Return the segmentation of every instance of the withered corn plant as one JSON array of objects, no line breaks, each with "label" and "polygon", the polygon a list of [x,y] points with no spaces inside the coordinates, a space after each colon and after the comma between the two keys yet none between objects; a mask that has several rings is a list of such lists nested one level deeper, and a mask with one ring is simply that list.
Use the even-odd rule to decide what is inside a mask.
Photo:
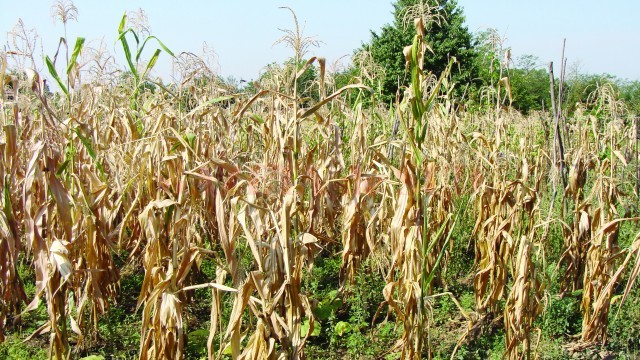
[{"label": "withered corn plant", "polygon": [[[96,340],[100,315],[107,311],[118,291],[119,273],[114,258],[118,243],[118,228],[127,194],[114,186],[116,182],[109,174],[119,170],[105,147],[104,135],[113,132],[127,134],[106,109],[110,104],[94,88],[81,86],[81,66],[79,60],[84,47],[84,39],[79,37],[67,61],[65,72],[59,72],[54,59],[46,58],[47,69],[63,93],[63,97],[56,99],[47,94],[40,74],[32,69],[28,71],[23,93],[18,96],[22,102],[17,103],[12,120],[4,118],[6,142],[3,169],[3,206],[6,229],[3,243],[9,246],[3,267],[7,280],[2,287],[16,295],[6,296],[2,313],[5,317],[11,308],[14,313],[13,323],[18,322],[22,313],[35,310],[44,297],[49,320],[31,335],[50,334],[50,357],[67,358],[71,355],[70,338],[81,348],[86,344]],[[35,295],[21,312],[17,312],[19,302],[26,301],[19,277],[15,277],[15,265],[19,258],[33,266],[36,280]],[[1,327],[7,324],[4,318]]]},{"label": "withered corn plant", "polygon": [[[336,235],[336,225],[344,183],[339,177],[344,166],[341,148],[342,144],[331,114],[323,108],[348,88],[359,87],[354,85],[343,88],[330,95],[324,94],[325,59],[312,57],[297,71],[285,73],[250,99],[241,100],[233,107],[223,128],[231,128],[230,132],[246,132],[246,154],[230,147],[236,153],[227,155],[226,169],[233,168],[228,179],[211,179],[215,186],[226,184],[226,189],[216,190],[216,239],[222,243],[229,268],[233,273],[233,309],[225,325],[220,306],[220,291],[232,290],[223,285],[224,271],[212,285],[211,334],[221,329],[219,351],[229,347],[233,358],[250,359],[305,358],[304,347],[314,327],[315,318],[310,300],[301,290],[303,270],[311,264],[316,254],[327,242],[328,235]],[[303,107],[302,94],[298,93],[297,82],[307,68],[317,63],[319,68],[319,101],[309,107]],[[296,59],[301,60],[309,43],[301,34],[294,14],[296,30],[287,32],[281,41],[294,48]],[[249,249],[253,265],[248,269],[239,269],[235,258],[239,241]],[[311,146],[303,141],[303,131],[306,126],[314,127],[317,144]],[[212,344],[213,334],[209,339],[209,357],[218,357]],[[302,323],[308,324],[307,331],[302,331]],[[243,319],[248,313],[249,323]],[[192,173],[200,173],[205,167]],[[194,175],[203,178],[208,175]]]},{"label": "withered corn plant", "polygon": [[[476,219],[473,233],[475,240],[476,271],[474,279],[474,290],[477,311],[482,316],[475,320],[477,324],[470,324],[470,329],[487,325],[502,311],[506,338],[506,354],[510,359],[532,358],[536,341],[531,337],[540,333],[540,329],[535,328],[534,322],[542,312],[543,291],[546,286],[539,268],[544,261],[542,219],[540,212],[540,185],[544,175],[541,170],[544,157],[533,158],[530,151],[534,140],[524,132],[520,138],[510,139],[504,135],[517,119],[504,113],[496,115],[493,137],[488,137],[478,132],[471,133],[470,148],[477,155],[478,171],[473,183],[475,191],[473,197]],[[503,310],[501,304],[506,300]]]},{"label": "withered corn plant", "polygon": [[620,263],[623,252],[619,245],[619,233],[621,222],[631,220],[637,221],[637,218],[630,219],[624,218],[624,214],[619,214],[617,208],[621,201],[621,195],[619,180],[616,174],[620,171],[617,166],[619,161],[623,167],[626,163],[623,159],[613,155],[617,150],[614,141],[617,137],[616,121],[611,121],[606,128],[604,134],[604,146],[609,147],[612,155],[602,160],[596,158],[593,185],[589,196],[592,212],[583,226],[590,229],[591,238],[587,248],[584,271],[583,282],[582,304],[583,316],[581,341],[587,344],[606,341],[611,301],[615,293],[616,286],[620,283],[624,268],[615,266]]},{"label": "withered corn plant", "polygon": [[[621,120],[615,118],[620,105],[616,102],[609,104],[613,96],[605,89],[595,89],[601,100],[597,103],[600,108],[595,114],[605,114],[614,118],[605,126],[601,126],[600,121],[594,114],[587,117],[576,115],[577,122],[574,126],[577,136],[575,143],[577,147],[571,151],[572,162],[564,197],[571,200],[573,224],[563,224],[563,232],[565,243],[565,250],[560,259],[558,266],[564,270],[561,280],[561,289],[563,293],[581,290],[583,319],[580,342],[570,347],[575,350],[606,342],[611,302],[616,293],[616,288],[621,282],[633,250],[622,264],[621,259],[625,251],[619,247],[619,232],[621,224],[626,221],[636,220],[619,213],[619,207],[624,204],[623,187],[627,185],[624,174],[627,162],[621,150],[624,146],[625,130]],[[610,156],[603,156],[606,152]]]},{"label": "withered corn plant", "polygon": [[[540,265],[544,264],[543,237],[539,193],[543,174],[540,170],[540,165],[543,161],[541,156],[535,160],[530,157],[529,149],[531,145],[523,138],[520,145],[520,160],[521,166],[517,173],[515,182],[519,184],[514,197],[516,202],[514,216],[506,222],[511,222],[512,228],[505,227],[503,236],[507,237],[507,241],[511,241],[514,247],[509,266],[510,276],[513,280],[506,302],[504,310],[504,322],[506,338],[506,355],[511,359],[532,358],[537,352],[537,345],[540,341],[541,329],[536,327],[535,322],[543,310],[543,303],[544,291],[547,285],[541,273]],[[536,161],[532,169],[530,168],[529,161]],[[537,332],[537,340],[531,339]]]},{"label": "withered corn plant", "polygon": [[49,103],[39,74],[33,70],[28,86],[40,104],[21,109],[22,116],[27,119],[32,112],[37,118],[24,122],[22,128],[21,151],[16,151],[16,156],[21,156],[24,167],[10,189],[21,195],[21,222],[27,246],[27,255],[33,254],[33,265],[36,275],[36,295],[25,311],[35,310],[43,296],[46,300],[50,320],[33,334],[50,333],[51,355],[57,358],[69,356],[69,329],[77,336],[77,343],[81,346],[86,335],[92,334],[95,340],[99,315],[106,311],[118,288],[119,275],[112,256],[114,248],[113,236],[114,222],[118,210],[113,201],[116,194],[105,182],[105,174],[94,144],[98,143],[97,106],[91,89],[79,90],[78,57],[83,48],[83,39],[79,37],[66,68],[67,86],[61,79],[52,60],[46,58],[49,71],[63,90],[65,98]]},{"label": "withered corn plant", "polygon": [[386,278],[387,283],[383,292],[385,302],[403,327],[403,334],[396,346],[402,349],[402,357],[409,359],[421,358],[425,352],[429,354],[430,301],[433,290],[432,284],[451,238],[451,231],[457,219],[454,215],[451,187],[448,183],[452,168],[447,167],[445,158],[436,141],[442,132],[455,131],[455,123],[447,108],[442,107],[438,98],[446,93],[446,84],[453,62],[449,64],[447,69],[438,79],[424,72],[423,60],[428,48],[424,40],[425,26],[422,18],[415,18],[416,34],[413,45],[407,46],[404,52],[408,68],[411,73],[411,85],[398,109],[405,130],[404,141],[408,146],[403,148],[400,159],[400,165],[394,174],[401,184],[393,200],[395,209],[390,223],[389,250],[391,254],[391,261]]},{"label": "withered corn plant", "polygon": [[[5,138],[2,147],[3,160],[0,166],[0,175],[3,180],[2,211],[0,215],[0,227],[2,234],[2,241],[0,245],[0,276],[1,280],[0,291],[1,296],[0,307],[0,340],[5,341],[5,324],[10,317],[19,314],[21,309],[21,304],[27,302],[27,298],[22,281],[19,276],[17,270],[19,258],[23,245],[20,236],[18,219],[12,204],[19,200],[15,193],[11,192],[9,186],[18,176],[17,171],[20,165],[18,155],[18,142],[16,125],[8,124],[4,126]],[[5,59],[3,59],[3,74],[4,70]]]},{"label": "withered corn plant", "polygon": [[565,197],[571,197],[574,206],[573,223],[571,226],[563,226],[563,232],[565,243],[565,251],[559,261],[559,266],[564,267],[561,283],[563,291],[568,292],[576,291],[582,288],[582,283],[587,246],[590,240],[591,231],[590,224],[589,203],[584,200],[585,196],[584,189],[586,182],[589,163],[588,155],[583,153],[583,149],[579,147],[573,156],[573,162],[569,170],[568,185],[565,191]]}]

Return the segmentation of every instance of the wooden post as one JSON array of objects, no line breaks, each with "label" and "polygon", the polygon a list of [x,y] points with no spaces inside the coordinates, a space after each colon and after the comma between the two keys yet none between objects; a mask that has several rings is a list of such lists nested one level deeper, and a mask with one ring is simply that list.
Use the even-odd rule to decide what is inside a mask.
[{"label": "wooden post", "polygon": [[[560,117],[560,112],[557,107],[556,101],[555,96],[555,80],[553,70],[553,62],[550,62],[549,66],[551,98],[552,112],[554,116],[554,165],[556,167],[559,159],[559,162],[560,170],[564,188],[566,188],[567,184],[567,177],[565,172],[564,149],[559,123]],[[556,147],[556,142],[560,153],[560,160],[557,156]]]},{"label": "wooden post", "polygon": [[640,133],[639,118],[637,115],[634,119],[635,127],[635,160],[636,166],[635,187],[636,195],[638,200],[640,206],[640,178],[639,155],[639,145]]},{"label": "wooden post", "polygon": [[[559,81],[560,81],[557,99],[557,107],[558,115],[559,119],[558,120],[560,128],[560,132],[563,133],[565,141],[568,143],[570,143],[566,121],[567,120],[563,118],[562,114],[564,99],[564,86],[565,80],[566,66],[567,60],[565,56],[566,38],[563,41],[561,60],[561,67],[560,72],[561,70]],[[562,156],[562,161],[564,161],[564,156]]]}]

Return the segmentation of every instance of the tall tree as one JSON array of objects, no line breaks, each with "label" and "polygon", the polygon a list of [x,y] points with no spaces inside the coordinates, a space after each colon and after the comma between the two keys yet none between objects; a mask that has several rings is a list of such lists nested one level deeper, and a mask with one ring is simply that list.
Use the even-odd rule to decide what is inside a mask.
[{"label": "tall tree", "polygon": [[515,68],[509,70],[509,75],[510,83],[513,94],[513,107],[525,114],[537,110],[549,109],[551,105],[549,77],[547,70],[542,67],[539,58],[533,55],[523,55],[517,59]]},{"label": "tall tree", "polygon": [[454,81],[465,84],[475,78],[476,71],[474,65],[475,52],[472,42],[472,36],[465,25],[463,12],[455,0],[398,0],[394,5],[394,23],[385,25],[378,33],[372,31],[372,37],[370,43],[364,45],[361,50],[369,51],[376,63],[386,70],[381,89],[384,100],[388,102],[394,100],[399,87],[405,86],[409,80],[405,73],[405,61],[402,50],[406,46],[412,43],[416,31],[412,21],[418,17],[422,17],[427,28],[426,41],[431,50],[426,55],[424,61],[426,70],[438,75],[445,69],[451,57],[456,57],[459,65],[453,75]]}]

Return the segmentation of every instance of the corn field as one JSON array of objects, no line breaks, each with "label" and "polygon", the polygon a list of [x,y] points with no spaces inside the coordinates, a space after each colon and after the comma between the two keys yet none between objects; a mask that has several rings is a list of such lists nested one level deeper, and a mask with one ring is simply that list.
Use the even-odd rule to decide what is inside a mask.
[{"label": "corn field", "polygon": [[[404,51],[410,85],[396,104],[377,104],[368,85],[379,70],[365,65],[354,83],[338,88],[325,58],[307,56],[312,39],[302,37],[297,26],[280,40],[293,49],[296,67],[285,66],[250,92],[236,92],[211,79],[206,63],[193,54],[175,54],[156,38],[138,33],[122,18],[118,41],[128,60],[119,79],[112,76],[79,37],[66,60],[46,58],[47,71],[9,72],[9,60],[26,54],[2,52],[2,84],[12,84],[16,99],[2,98],[0,249],[0,342],[15,333],[38,310],[46,317],[21,340],[46,342],[50,359],[77,358],[103,339],[104,318],[119,301],[125,280],[139,275],[132,312],[139,327],[138,359],[181,359],[187,356],[192,308],[207,307],[206,359],[310,359],[308,348],[329,323],[319,309],[328,304],[308,290],[309,277],[319,260],[338,254],[341,263],[332,304],[340,303],[351,293],[366,263],[382,282],[375,315],[361,331],[366,332],[383,323],[391,323],[396,335],[383,357],[407,359],[433,358],[434,307],[444,298],[454,303],[455,343],[448,349],[451,359],[494,327],[504,330],[504,357],[514,360],[544,357],[540,345],[544,324],[540,322],[553,298],[579,296],[581,329],[570,346],[574,351],[606,343],[609,322],[633,291],[640,269],[640,233],[621,232],[621,228],[636,229],[638,195],[634,190],[634,172],[638,165],[637,128],[609,88],[597,88],[592,97],[599,113],[578,112],[557,124],[546,112],[524,116],[501,106],[510,91],[506,76],[486,100],[492,104],[486,111],[463,110],[453,95],[455,58],[443,74],[432,74],[420,64],[428,52],[422,19],[415,20],[417,35]],[[148,76],[160,54],[173,58],[181,74],[179,82],[167,86]],[[472,308],[461,305],[454,281],[465,281],[473,293]],[[449,272],[457,261],[469,261],[471,271],[458,277]],[[308,68],[317,75],[307,89],[301,89],[299,81]],[[60,90],[55,95],[45,90],[44,78],[54,79]],[[561,253],[552,257],[552,237],[560,239]],[[202,264],[213,264],[213,274],[203,277]],[[563,136],[562,155],[554,132]],[[21,276],[24,267],[34,276]],[[552,280],[549,269],[560,275]]]}]

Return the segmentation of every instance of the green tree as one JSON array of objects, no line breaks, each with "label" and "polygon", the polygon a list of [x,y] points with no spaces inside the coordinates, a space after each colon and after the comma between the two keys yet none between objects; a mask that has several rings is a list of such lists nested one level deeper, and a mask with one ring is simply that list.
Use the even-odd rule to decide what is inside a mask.
[{"label": "green tree", "polygon": [[611,84],[617,91],[616,79],[613,75],[605,74],[598,75],[594,74],[584,74],[574,70],[567,79],[565,84],[564,103],[563,107],[566,109],[569,115],[573,114],[577,109],[579,105],[582,105],[585,110],[589,111],[593,110],[593,98],[592,94],[601,86],[607,84]]},{"label": "green tree", "polygon": [[511,86],[513,101],[513,107],[523,113],[527,114],[532,111],[539,111],[549,109],[551,105],[550,94],[550,79],[547,71],[542,67],[538,57],[531,55],[523,55],[517,59],[515,68],[509,70],[509,77]]},{"label": "green tree", "polygon": [[489,28],[474,35],[477,54],[475,59],[478,72],[478,77],[471,90],[470,99],[482,105],[494,106],[497,100],[502,105],[510,105],[525,115],[531,111],[550,109],[550,79],[546,69],[537,56],[531,55],[525,55],[518,57],[514,62],[511,58],[511,49],[505,46],[505,40],[496,29]]},{"label": "green tree", "polygon": [[640,81],[636,80],[634,81],[630,81],[626,80],[619,83],[621,97],[625,102],[630,111],[636,116],[640,115]]},{"label": "green tree", "polygon": [[477,77],[474,80],[470,93],[470,100],[478,104],[483,105],[495,106],[496,97],[502,96],[496,93],[501,77],[506,76],[508,64],[506,62],[508,48],[504,47],[504,39],[495,28],[488,28],[474,34],[474,42],[476,51],[476,55],[473,59]]},{"label": "green tree", "polygon": [[[262,88],[268,89],[287,94],[292,93],[293,79],[296,73],[302,70],[306,62],[301,60],[297,65],[294,58],[290,58],[282,64],[272,63],[266,66],[265,70],[260,76],[258,82]],[[296,82],[298,95],[304,102],[315,101],[319,100],[319,91],[317,69],[313,66],[309,66],[300,76]]]},{"label": "green tree", "polygon": [[427,29],[425,39],[431,50],[426,54],[424,69],[438,75],[445,69],[451,57],[456,57],[459,64],[454,72],[453,79],[456,83],[465,84],[476,78],[476,71],[474,65],[475,51],[472,42],[472,36],[465,25],[463,11],[457,5],[456,0],[398,0],[394,7],[394,22],[385,26],[377,33],[372,31],[371,41],[360,50],[368,51],[378,65],[385,69],[384,78],[381,85],[381,91],[385,102],[393,101],[399,88],[406,86],[409,80],[405,73],[405,59],[403,53],[404,47],[412,43],[416,31],[412,21],[418,17],[422,17]]}]

